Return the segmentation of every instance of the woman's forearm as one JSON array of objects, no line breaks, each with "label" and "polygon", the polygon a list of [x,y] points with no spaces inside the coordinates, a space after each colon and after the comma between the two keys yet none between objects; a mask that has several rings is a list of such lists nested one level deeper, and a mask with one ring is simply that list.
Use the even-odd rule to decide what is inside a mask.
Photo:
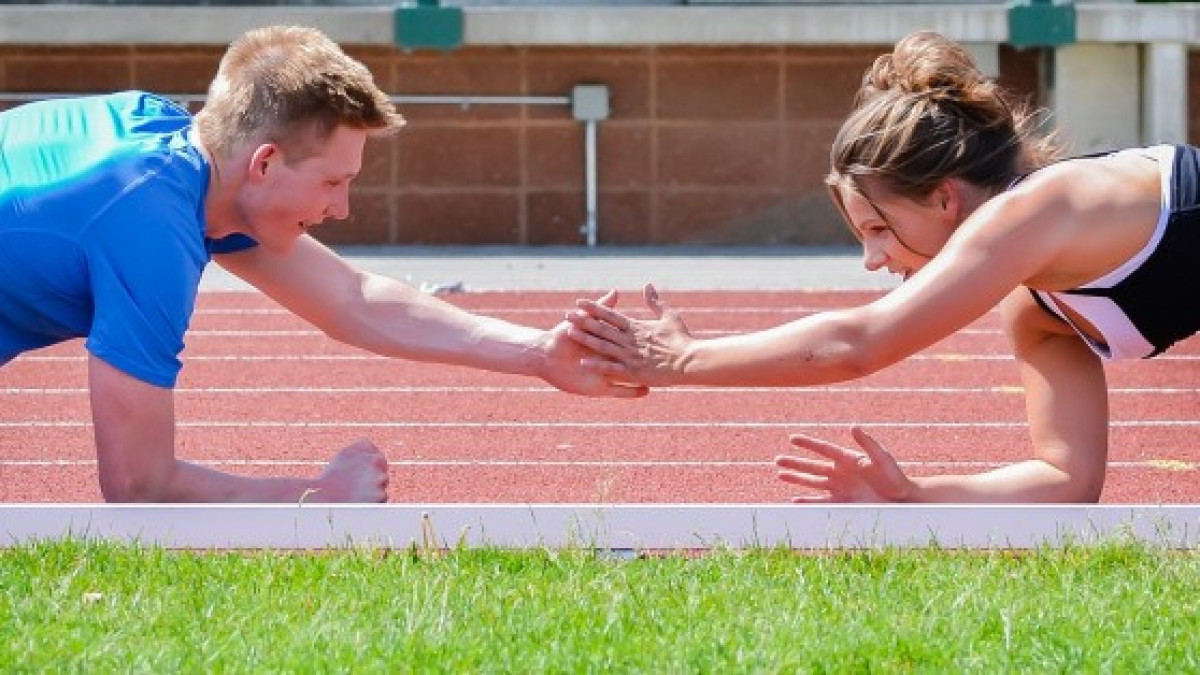
[{"label": "woman's forearm", "polygon": [[818,316],[809,317],[774,328],[752,333],[692,341],[680,357],[676,370],[677,383],[720,386],[801,386],[825,384],[860,378],[882,365],[871,363],[869,346],[864,344],[862,333],[838,312],[828,312]]},{"label": "woman's forearm", "polygon": [[910,497],[910,501],[924,503],[1055,503],[1098,502],[1103,480],[1093,481],[1075,477],[1045,461],[1039,460],[1027,460],[978,474],[929,476],[912,478],[917,487]]}]

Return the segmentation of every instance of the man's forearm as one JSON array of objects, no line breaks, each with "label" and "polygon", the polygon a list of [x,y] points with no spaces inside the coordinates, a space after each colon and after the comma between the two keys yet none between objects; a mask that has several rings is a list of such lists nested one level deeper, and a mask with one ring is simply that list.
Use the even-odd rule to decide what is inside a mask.
[{"label": "man's forearm", "polygon": [[350,314],[354,319],[329,332],[336,339],[386,356],[467,366],[499,372],[528,375],[537,374],[545,357],[542,342],[544,331],[511,323],[503,320],[474,314],[388,278],[368,275],[362,293],[363,303]]},{"label": "man's forearm", "polygon": [[181,460],[176,460],[173,470],[152,501],[186,503],[200,502],[249,503],[293,503],[305,500],[322,501],[318,481],[314,479],[282,478],[258,478],[232,475]]}]

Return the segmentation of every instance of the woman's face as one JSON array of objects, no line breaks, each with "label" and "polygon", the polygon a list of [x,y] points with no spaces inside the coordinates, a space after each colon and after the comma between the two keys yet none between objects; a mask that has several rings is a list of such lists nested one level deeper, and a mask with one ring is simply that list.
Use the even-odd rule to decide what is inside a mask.
[{"label": "woman's face", "polygon": [[924,199],[915,200],[890,193],[868,179],[864,179],[861,190],[847,184],[832,189],[834,200],[841,209],[849,227],[863,245],[865,268],[870,271],[886,269],[906,280],[918,271],[939,252],[961,220],[957,218],[957,200],[949,180]]}]

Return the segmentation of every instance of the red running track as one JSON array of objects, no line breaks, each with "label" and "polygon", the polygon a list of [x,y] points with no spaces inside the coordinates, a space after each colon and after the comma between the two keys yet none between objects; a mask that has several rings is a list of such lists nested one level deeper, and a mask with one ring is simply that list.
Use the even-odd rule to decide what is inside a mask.
[{"label": "red running track", "polygon": [[[638,401],[594,400],[563,395],[537,380],[454,367],[384,360],[332,342],[258,294],[214,291],[200,296],[176,397],[180,456],[246,475],[314,475],[335,450],[362,436],[377,442],[392,462],[390,500],[414,502],[786,502],[794,489],[775,480],[772,457],[788,450],[787,433],[800,430],[846,441],[850,423],[867,425],[914,474],[974,471],[1027,456],[1030,450],[1017,371],[993,314],[903,363],[860,381],[807,389],[664,389]],[[99,502],[82,343],[76,341],[20,357],[0,370],[0,502]],[[1113,503],[1200,502],[1200,338],[1192,338],[1159,359],[1108,366],[1112,420],[1110,470],[1103,501]],[[675,292],[669,297],[698,335],[715,335],[768,327],[820,310],[865,302],[878,294],[867,292]],[[552,325],[579,293],[520,293],[449,295],[451,302],[478,312],[541,327]]]}]

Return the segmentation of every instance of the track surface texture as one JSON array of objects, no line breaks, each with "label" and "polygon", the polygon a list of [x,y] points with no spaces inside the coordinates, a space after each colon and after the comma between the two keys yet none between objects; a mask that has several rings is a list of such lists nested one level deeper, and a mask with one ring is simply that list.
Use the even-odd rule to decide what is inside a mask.
[{"label": "track surface texture", "polygon": [[[315,475],[335,450],[363,436],[379,444],[391,462],[389,499],[395,502],[711,502],[787,502],[796,489],[776,480],[772,457],[789,449],[787,434],[795,430],[849,443],[849,425],[862,424],[876,435],[914,475],[981,470],[1030,455],[1019,377],[994,313],[903,363],[859,381],[807,389],[691,388],[661,389],[638,401],[582,399],[558,392],[538,380],[446,366],[386,360],[333,342],[255,292],[202,292],[188,337],[176,399],[179,456],[245,475]],[[18,357],[0,371],[0,498],[2,502],[100,502],[81,340]],[[1107,365],[1111,405],[1110,466],[1103,502],[1144,504],[1197,502],[1200,489],[1200,338],[1191,338],[1158,359]],[[766,328],[821,310],[867,302],[881,291],[674,291],[669,298],[700,337]],[[553,325],[583,292],[482,292],[444,296],[451,302],[477,312],[540,327]]]}]

